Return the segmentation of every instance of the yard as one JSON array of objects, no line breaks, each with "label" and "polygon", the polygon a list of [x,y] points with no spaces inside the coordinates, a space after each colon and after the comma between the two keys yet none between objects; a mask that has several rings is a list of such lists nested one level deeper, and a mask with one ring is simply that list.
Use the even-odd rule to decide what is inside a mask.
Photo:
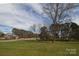
[{"label": "yard", "polygon": [[69,42],[61,41],[56,41],[53,43],[49,41],[43,41],[29,40],[12,40],[14,41],[8,40],[0,40],[0,56],[51,56],[56,55],[54,56],[59,55],[57,56],[66,55],[79,55],[79,42],[73,42],[67,41]]}]

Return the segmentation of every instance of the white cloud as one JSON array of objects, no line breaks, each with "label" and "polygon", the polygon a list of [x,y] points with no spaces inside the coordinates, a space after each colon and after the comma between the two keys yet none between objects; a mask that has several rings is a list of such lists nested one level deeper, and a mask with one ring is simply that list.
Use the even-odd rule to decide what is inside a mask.
[{"label": "white cloud", "polygon": [[[17,4],[0,4],[0,24],[4,24],[10,26],[23,29],[27,29],[25,30],[29,29],[29,27],[33,24],[41,24],[39,23],[43,24],[43,23],[40,19],[42,18],[37,18],[34,16],[32,16],[34,15],[28,12],[29,11],[25,11],[18,9],[21,7],[19,6],[18,8]],[[38,7],[36,6],[32,7],[34,6],[31,7],[36,8]],[[39,6],[39,8],[40,8],[40,7]],[[37,9],[36,10],[37,12]]]},{"label": "white cloud", "polygon": [[38,12],[39,14],[43,13],[43,11],[41,5],[37,3],[30,3],[32,4],[28,4],[32,6],[34,10]]},{"label": "white cloud", "polygon": [[[53,22],[51,20],[46,20],[46,18],[44,19],[42,17],[38,15],[38,18],[37,15],[33,15],[32,11],[33,12],[33,10],[36,11],[38,14],[40,14],[44,12],[42,11],[42,7],[40,6],[41,5],[36,3],[36,4],[33,4],[33,3],[32,4],[23,4],[23,5],[28,5],[32,7],[31,11],[30,9],[28,9],[29,11],[26,10],[27,6],[21,6],[22,4],[0,4],[0,24],[7,25],[7,26],[15,27],[15,28],[25,29],[25,30],[29,30],[30,26],[32,26],[33,24],[41,24],[42,27],[44,25],[48,26],[48,24],[45,24],[47,21],[48,23]],[[76,23],[79,25],[79,18],[78,18],[79,16],[75,16],[73,17],[74,20],[72,21]],[[47,17],[47,15],[43,15],[43,17]],[[75,11],[74,11],[75,14]],[[24,8],[23,7],[24,7]],[[79,9],[78,10],[79,10]],[[49,22],[50,21],[50,22]]]}]

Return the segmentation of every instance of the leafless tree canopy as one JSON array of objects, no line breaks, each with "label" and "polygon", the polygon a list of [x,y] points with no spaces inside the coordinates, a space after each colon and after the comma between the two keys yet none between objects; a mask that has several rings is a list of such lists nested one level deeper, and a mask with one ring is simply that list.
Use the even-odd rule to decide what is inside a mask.
[{"label": "leafless tree canopy", "polygon": [[70,16],[69,13],[71,11],[75,8],[79,6],[79,4],[67,3],[43,3],[45,4],[41,4],[45,13],[49,18],[53,20],[53,24],[55,24],[61,20],[67,18],[65,17]]},{"label": "leafless tree canopy", "polygon": [[[55,25],[59,23],[64,23],[62,22],[67,23],[69,23],[68,27],[67,25],[62,26],[65,28],[66,26],[68,30],[67,33],[67,35],[65,32],[65,36],[66,35],[69,37],[71,30],[71,24],[72,20],[71,22],[72,18],[72,14],[74,9],[78,7],[79,7],[79,4],[75,3],[43,3],[45,4],[40,4],[42,5],[42,9],[43,9],[45,15],[47,15],[51,20],[52,18],[53,23],[51,24],[55,24]],[[57,31],[53,31],[54,33],[53,33],[55,37],[55,33],[56,34],[58,35],[59,32],[60,30]],[[55,27],[54,29],[56,29]],[[61,27],[60,29],[62,29]],[[58,32],[57,34],[56,32],[57,32]]]}]

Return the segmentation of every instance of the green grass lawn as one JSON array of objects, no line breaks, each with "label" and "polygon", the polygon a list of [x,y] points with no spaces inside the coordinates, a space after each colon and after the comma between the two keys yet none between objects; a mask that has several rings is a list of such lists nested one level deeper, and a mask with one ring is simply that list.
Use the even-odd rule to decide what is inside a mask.
[{"label": "green grass lawn", "polygon": [[46,41],[41,41],[29,40],[31,41],[25,40],[19,40],[19,41],[5,42],[0,42],[0,56],[48,56],[59,55],[57,56],[62,55],[79,55],[79,42],[66,42],[62,41],[64,42],[60,41],[56,41],[53,43],[49,41],[45,42]]}]

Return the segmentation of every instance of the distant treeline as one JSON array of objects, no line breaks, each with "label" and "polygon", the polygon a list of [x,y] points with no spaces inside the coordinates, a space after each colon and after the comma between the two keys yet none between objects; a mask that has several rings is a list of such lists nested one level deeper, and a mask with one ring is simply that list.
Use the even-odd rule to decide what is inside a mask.
[{"label": "distant treeline", "polygon": [[38,30],[40,30],[40,34],[33,33],[32,31],[28,31],[21,29],[13,28],[12,30],[12,34],[7,34],[9,33],[5,34],[2,32],[0,32],[0,37],[2,38],[3,37],[7,39],[8,37],[8,39],[17,38],[40,38],[40,40],[50,40],[54,41],[52,40],[56,39],[60,40],[58,39],[67,40],[75,39],[79,40],[79,25],[77,25],[77,24],[72,22],[70,29],[68,26],[71,25],[69,23],[61,24],[51,24],[48,31],[48,28],[45,26],[42,27]]},{"label": "distant treeline", "polygon": [[4,34],[3,32],[0,32],[0,38],[8,39],[12,39],[19,38],[17,39],[22,38],[33,38],[37,35],[33,33],[34,32],[24,30],[22,29],[13,28],[12,31],[12,33],[8,33]]},{"label": "distant treeline", "polygon": [[41,27],[41,30],[40,28],[41,32],[39,36],[41,39],[42,40],[53,40],[51,41],[56,40],[79,40],[79,25],[77,25],[77,24],[72,22],[70,25],[70,23],[58,24],[51,24],[51,26],[50,26],[48,31],[47,27],[43,26],[45,27]]},{"label": "distant treeline", "polygon": [[33,32],[20,29],[14,28],[13,27],[12,33],[19,36],[19,38],[31,38],[35,36],[35,34]]}]

